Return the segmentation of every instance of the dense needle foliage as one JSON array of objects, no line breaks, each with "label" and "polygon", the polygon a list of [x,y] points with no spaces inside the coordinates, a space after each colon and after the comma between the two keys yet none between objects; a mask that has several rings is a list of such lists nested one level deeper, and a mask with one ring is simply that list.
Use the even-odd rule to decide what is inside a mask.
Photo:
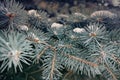
[{"label": "dense needle foliage", "polygon": [[[80,13],[73,13],[70,15],[58,14],[56,19],[53,20],[49,18],[47,12],[40,10],[32,10],[26,11],[23,6],[19,3],[15,2],[15,0],[5,0],[5,2],[0,4],[0,60],[0,80],[119,80],[120,72],[120,37],[119,39],[120,33],[120,28],[118,29],[119,24],[114,25],[116,21],[120,22],[120,16],[117,14],[106,10],[94,11],[90,16]],[[63,23],[59,23],[60,20]],[[115,28],[112,27],[115,26]]]}]

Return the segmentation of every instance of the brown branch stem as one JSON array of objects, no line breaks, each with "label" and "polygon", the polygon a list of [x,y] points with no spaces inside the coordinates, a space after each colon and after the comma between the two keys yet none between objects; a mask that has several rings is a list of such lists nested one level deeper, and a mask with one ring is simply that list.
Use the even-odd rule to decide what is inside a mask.
[{"label": "brown branch stem", "polygon": [[56,50],[54,48],[54,54],[52,62],[51,66],[52,64],[52,66],[50,74],[50,80],[53,80],[54,69],[55,67],[56,55]]},{"label": "brown branch stem", "polygon": [[89,65],[93,67],[98,67],[98,64],[85,60],[71,55],[67,54],[64,55],[67,56],[67,57],[78,61]]},{"label": "brown branch stem", "polygon": [[108,66],[109,65],[105,64],[105,67],[110,74],[112,75],[113,79],[113,80],[117,80],[116,76],[114,75],[112,71]]}]

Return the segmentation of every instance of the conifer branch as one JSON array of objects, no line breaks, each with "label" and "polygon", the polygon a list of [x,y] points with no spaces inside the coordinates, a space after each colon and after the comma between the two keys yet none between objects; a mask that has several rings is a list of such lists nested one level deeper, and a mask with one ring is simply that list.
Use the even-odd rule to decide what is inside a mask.
[{"label": "conifer branch", "polygon": [[29,75],[37,73],[43,70],[41,69],[34,71],[29,73]]},{"label": "conifer branch", "polygon": [[[96,80],[97,75],[101,75],[101,73],[103,73],[103,77],[107,79],[115,80],[119,79],[117,75],[120,75],[119,70],[120,72],[120,60],[119,56],[120,48],[119,41],[120,43],[120,34],[118,34],[120,31],[118,28],[119,24],[120,17],[116,14],[112,12],[106,10],[102,10],[94,12],[89,16],[84,15],[81,13],[73,13],[71,9],[69,15],[63,15],[57,14],[48,16],[49,12],[50,11],[33,10],[29,10],[27,15],[27,12],[24,7],[20,4],[15,1],[17,0],[6,0],[2,3],[0,0],[0,29],[5,31],[0,31],[0,72],[2,73],[2,77],[0,73],[0,80],[7,75],[8,77],[2,79],[12,79],[17,80],[15,79],[25,80],[29,79],[34,80],[39,77],[39,79],[44,80],[61,80],[65,79],[70,80],[87,80],[86,76],[92,77]],[[35,65],[31,65],[35,62],[31,60],[35,59],[35,61],[37,61],[41,60]],[[99,77],[100,79],[98,80],[103,80],[103,78]],[[114,28],[113,27],[117,27],[116,29],[112,30]],[[90,80],[94,80],[90,78],[88,79]],[[51,17],[53,16],[57,18],[55,18]],[[80,75],[80,73],[82,73],[81,77]],[[40,74],[41,75],[36,75],[36,74]],[[56,12],[60,12],[62,11],[58,11]],[[55,6],[58,7],[59,5]],[[107,28],[111,27],[110,29]],[[52,14],[51,11],[50,14]],[[22,75],[25,74],[25,76]],[[98,22],[100,23],[95,23]],[[27,69],[25,68],[28,67]]]},{"label": "conifer branch", "polygon": [[44,48],[37,56],[37,60],[41,59],[40,58],[45,52],[48,48],[48,47]]},{"label": "conifer branch", "polygon": [[55,68],[56,56],[56,50],[54,50],[54,53],[51,66],[50,76],[50,80],[53,80],[54,68]]},{"label": "conifer branch", "polygon": [[70,45],[61,45],[57,47],[64,48],[62,47],[71,48],[73,47]]},{"label": "conifer branch", "polygon": [[73,71],[69,70],[71,71],[68,71],[67,75],[66,73],[65,75],[63,79],[64,79],[70,75],[73,74]]},{"label": "conifer branch", "polygon": [[25,80],[27,80],[28,76],[27,72],[25,75],[26,75]]},{"label": "conifer branch", "polygon": [[114,73],[112,71],[106,63],[105,64],[104,63],[105,67],[110,74],[112,75],[113,79],[114,80],[118,80]]},{"label": "conifer branch", "polygon": [[35,80],[37,80],[31,76],[30,75],[30,79]]},{"label": "conifer branch", "polygon": [[120,64],[120,59],[113,54],[111,55],[113,59],[113,60],[119,64]]},{"label": "conifer branch", "polygon": [[85,60],[71,55],[67,54],[64,55],[68,57],[68,58],[76,60],[80,62],[84,63],[93,67],[98,67],[98,64]]}]

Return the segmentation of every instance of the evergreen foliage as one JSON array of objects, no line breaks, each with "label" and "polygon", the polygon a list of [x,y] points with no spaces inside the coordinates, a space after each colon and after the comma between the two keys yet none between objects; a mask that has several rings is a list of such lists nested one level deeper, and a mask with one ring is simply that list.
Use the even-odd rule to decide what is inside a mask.
[{"label": "evergreen foliage", "polygon": [[28,11],[28,15],[27,13],[24,9],[22,5],[18,3],[13,0],[8,1],[6,0],[5,3],[0,3],[0,59],[0,80],[56,80],[119,80],[120,73],[120,37],[119,39],[120,33],[120,29],[111,29],[109,28],[114,26],[112,25],[108,25],[108,21],[112,19],[113,23],[112,22],[109,24],[114,24],[114,20],[120,20],[117,14],[105,10],[92,13],[89,17],[81,13],[74,13],[70,15],[66,16],[62,16],[62,18],[58,15],[59,20],[63,20],[64,24],[61,24],[56,21],[55,23],[53,19],[53,21],[48,19],[49,17],[46,11],[37,10]]}]

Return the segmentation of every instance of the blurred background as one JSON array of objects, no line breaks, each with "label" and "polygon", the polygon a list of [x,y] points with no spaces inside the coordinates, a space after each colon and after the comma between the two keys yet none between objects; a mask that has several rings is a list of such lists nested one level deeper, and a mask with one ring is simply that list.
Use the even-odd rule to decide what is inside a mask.
[{"label": "blurred background", "polygon": [[[95,11],[100,10],[108,10],[119,14],[120,12],[120,0],[15,0],[23,4],[26,10],[30,10],[34,9],[35,10],[39,10],[39,9],[47,12],[50,16],[51,17],[56,17],[56,15],[61,14],[67,14],[67,15],[77,12],[87,15],[89,15]],[[5,0],[0,0],[1,1],[3,2]]]},{"label": "blurred background", "polygon": [[[85,14],[87,12],[92,12],[96,10],[103,10],[104,8],[104,10],[108,9],[106,10],[110,9],[114,9],[118,10],[120,7],[120,0],[15,0],[18,1],[24,5],[26,10],[35,9],[41,9],[46,11],[50,14],[54,16],[55,15],[58,13],[67,14],[71,14],[73,12],[83,12],[84,10]],[[0,0],[2,1],[4,0]]]}]

